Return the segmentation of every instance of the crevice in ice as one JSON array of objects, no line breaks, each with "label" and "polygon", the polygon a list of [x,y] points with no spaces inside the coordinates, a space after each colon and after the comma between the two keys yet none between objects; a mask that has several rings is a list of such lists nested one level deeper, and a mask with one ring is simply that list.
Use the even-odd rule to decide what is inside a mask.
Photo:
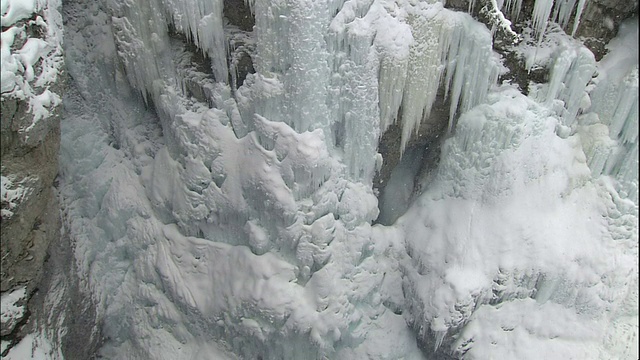
[{"label": "crevice in ice", "polygon": [[[380,214],[376,222],[385,225],[390,225],[401,215],[413,199],[427,187],[431,171],[437,167],[442,142],[446,137],[449,119],[450,102],[444,98],[444,89],[440,89],[429,118],[423,120],[416,134],[410,139],[406,151],[410,159],[405,159],[405,155],[401,155],[400,150],[402,133],[399,124],[402,120],[395,124],[392,124],[382,136],[378,146],[378,151],[383,157],[382,166],[374,178],[373,187],[378,194]],[[400,172],[407,173],[408,179],[398,174],[394,175],[405,184],[403,186],[392,180],[394,172]],[[383,201],[384,197],[396,204],[397,210],[387,212],[386,208],[389,201]],[[404,193],[404,201],[393,201],[400,193]],[[391,189],[386,189],[392,182]]]},{"label": "crevice in ice", "polygon": [[426,144],[418,144],[415,146],[408,147],[404,153],[401,160],[393,170],[381,189],[378,198],[380,213],[374,223],[382,224],[386,226],[391,225],[408,209],[414,197],[414,190],[416,178],[423,165],[425,154],[430,151],[430,147]]},{"label": "crevice in ice", "polygon": [[255,17],[251,10],[250,5],[247,0],[223,0],[223,16],[233,25],[237,26],[241,30],[247,32],[252,32],[255,24]]},{"label": "crevice in ice", "polygon": [[252,13],[246,1],[242,0],[223,0],[223,15],[226,22],[224,26],[225,36],[228,48],[229,83],[233,92],[242,85],[247,75],[255,72],[253,64],[253,58],[255,51],[255,41],[253,38],[253,29],[255,25],[255,17]]},{"label": "crevice in ice", "polygon": [[228,82],[234,92],[243,85],[247,75],[255,73],[253,62],[253,55],[255,52],[255,45],[251,31],[246,31],[241,28],[234,25],[225,25],[225,31],[228,43],[229,60],[229,77]]},{"label": "crevice in ice", "polygon": [[176,65],[177,80],[184,95],[187,97],[193,96],[201,102],[211,104],[211,99],[210,88],[207,94],[206,87],[212,87],[215,82],[211,69],[211,60],[207,54],[199,50],[196,45],[189,41],[184,34],[178,33],[173,25],[169,25],[168,30],[169,37],[171,38],[171,47]]}]

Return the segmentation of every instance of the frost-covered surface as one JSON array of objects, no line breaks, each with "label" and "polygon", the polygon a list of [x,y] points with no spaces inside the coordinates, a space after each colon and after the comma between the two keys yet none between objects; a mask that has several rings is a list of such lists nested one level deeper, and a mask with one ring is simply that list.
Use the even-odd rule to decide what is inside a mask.
[{"label": "frost-covered surface", "polygon": [[37,125],[39,121],[50,116],[53,108],[60,104],[61,100],[60,95],[52,92],[49,88],[57,82],[62,63],[62,17],[58,11],[61,4],[59,0],[2,0],[1,12],[2,16],[2,36],[1,63],[2,67],[1,84],[2,97],[19,99],[28,103],[29,111],[33,116],[33,122],[20,131],[27,134]]},{"label": "frost-covered surface", "polygon": [[[491,50],[491,33],[469,16],[443,9],[441,4],[376,1],[299,1],[279,2],[256,0],[250,4],[256,16],[254,68],[234,95],[216,58],[225,58],[209,32],[222,26],[219,3],[152,1],[67,4],[66,57],[75,85],[64,98],[67,114],[62,127],[61,188],[66,224],[74,241],[79,274],[96,302],[106,341],[100,353],[107,358],[158,359],[195,358],[334,359],[423,359],[436,350],[476,358],[524,358],[557,353],[566,358],[628,358],[637,332],[637,200],[622,193],[619,177],[593,172],[580,125],[589,112],[589,80],[597,64],[579,46],[560,48],[550,56],[551,82],[529,99],[509,86],[493,87],[500,67]],[[451,114],[462,113],[453,137],[446,142],[436,176],[422,195],[393,226],[369,225],[379,214],[370,182],[380,158],[376,151],[379,135],[401,110],[405,141],[429,110],[441,82],[452,101]],[[212,70],[198,68],[183,43],[167,35],[167,18],[196,42],[216,45],[204,49],[212,58]],[[633,138],[633,127],[625,126],[624,136],[609,139],[612,145]],[[637,186],[637,175],[623,173],[628,182]]]}]

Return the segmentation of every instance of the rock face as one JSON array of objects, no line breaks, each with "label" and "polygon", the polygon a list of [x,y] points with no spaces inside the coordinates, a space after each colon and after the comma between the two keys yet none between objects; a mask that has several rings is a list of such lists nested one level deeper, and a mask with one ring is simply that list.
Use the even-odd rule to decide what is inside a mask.
[{"label": "rock face", "polygon": [[[3,210],[13,205],[10,217],[8,212],[3,213],[1,226],[2,246],[2,270],[1,291],[6,291],[19,284],[28,283],[32,284],[37,279],[45,258],[47,248],[52,239],[59,234],[58,208],[52,186],[57,172],[59,143],[60,139],[59,114],[50,119],[51,127],[42,140],[33,146],[20,142],[18,133],[14,129],[16,123],[23,122],[25,118],[32,118],[31,114],[25,112],[21,102],[13,99],[2,102],[3,149],[2,158],[2,173],[10,176],[23,190],[20,202],[14,205],[3,201]],[[7,110],[6,103],[17,105],[13,114]],[[14,144],[8,148],[4,147],[6,143]]]},{"label": "rock face", "polygon": [[[0,147],[2,186],[0,234],[2,239],[1,246],[1,274],[0,289],[3,294],[18,287],[26,287],[26,300],[37,289],[50,242],[60,237],[59,209],[53,184],[58,171],[58,156],[60,140],[60,120],[61,116],[60,97],[64,86],[60,74],[62,62],[61,41],[61,17],[53,1],[42,8],[34,8],[32,16],[3,16],[3,43],[7,38],[7,45],[3,44],[2,64],[3,68],[1,111],[1,143]],[[15,329],[2,328],[3,339]],[[5,52],[5,46],[9,47],[10,53]],[[23,312],[26,317],[31,312],[27,311]]]},{"label": "rock face", "polygon": [[588,2],[576,33],[577,37],[582,39],[587,47],[594,53],[596,60],[600,60],[606,53],[605,45],[617,34],[617,30],[622,21],[638,13],[638,0],[627,1],[621,0],[593,0]]},{"label": "rock face", "polygon": [[[417,157],[421,159],[420,163],[415,165],[417,168],[415,173],[417,178],[422,178],[434,168],[438,164],[441,143],[445,139],[449,121],[449,113],[450,101],[445,101],[444,95],[441,91],[437,97],[430,115],[420,123],[420,127],[414,136],[409,141],[404,153],[410,153],[414,151],[419,151],[422,155]],[[380,195],[383,195],[387,184],[395,167],[399,165],[402,156],[401,151],[401,127],[396,123],[389,127],[385,133],[381,137],[378,150],[382,155],[384,160],[380,170],[374,178],[373,185]],[[414,185],[414,192],[419,193],[423,184],[416,182]],[[379,201],[383,202],[383,197],[379,196]],[[390,225],[383,222],[384,225]],[[385,205],[381,203],[381,207]]]}]

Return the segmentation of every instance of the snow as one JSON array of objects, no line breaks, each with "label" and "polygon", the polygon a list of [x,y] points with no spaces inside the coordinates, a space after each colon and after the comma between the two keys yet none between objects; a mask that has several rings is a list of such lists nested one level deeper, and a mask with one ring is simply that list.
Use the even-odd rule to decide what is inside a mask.
[{"label": "snow", "polygon": [[[600,334],[599,324],[593,323],[572,311],[554,303],[545,303],[541,304],[532,299],[521,299],[499,306],[482,305],[475,311],[461,336],[457,341],[458,346],[456,350],[458,354],[464,354],[465,358],[474,359],[501,358],[526,359],[552,358],[563,359],[592,359],[597,352],[596,346],[585,346],[584,344],[595,340]],[[535,353],[530,349],[536,349]]]},{"label": "snow", "polygon": [[63,360],[64,358],[60,350],[56,350],[49,340],[44,335],[37,333],[32,334],[28,334],[16,345],[10,349],[9,353],[2,358],[9,360]]},{"label": "snow", "polygon": [[[42,120],[50,117],[53,109],[57,107],[61,102],[60,96],[48,89],[58,81],[58,75],[62,67],[61,45],[62,41],[62,18],[58,11],[61,3],[55,0],[36,2],[35,0],[19,1],[2,0],[2,27],[3,25],[1,52],[1,90],[3,98],[11,97],[26,101],[33,116],[32,123],[18,130],[28,139],[36,129],[47,129],[47,122],[38,123]],[[43,37],[28,37],[26,26],[34,27],[42,29]],[[32,138],[39,139],[40,135],[36,134]]]},{"label": "snow", "polygon": [[[2,324],[3,332],[6,328],[10,332],[16,326],[19,321],[21,321],[25,313],[25,308],[26,288],[24,287],[19,288],[19,289],[3,293],[1,299],[1,305],[0,320]],[[24,304],[17,305],[20,301]]]},{"label": "snow", "polygon": [[2,175],[0,182],[1,190],[0,198],[2,202],[2,218],[7,219],[13,216],[13,209],[15,209],[31,191],[28,184],[35,179],[31,178],[22,179],[18,184],[14,184],[15,179],[11,175],[7,176]]},{"label": "snow", "polygon": [[35,0],[2,0],[1,4],[0,11],[2,15],[1,20],[2,27],[6,27],[10,26],[14,24],[18,21],[30,17],[37,9]]}]

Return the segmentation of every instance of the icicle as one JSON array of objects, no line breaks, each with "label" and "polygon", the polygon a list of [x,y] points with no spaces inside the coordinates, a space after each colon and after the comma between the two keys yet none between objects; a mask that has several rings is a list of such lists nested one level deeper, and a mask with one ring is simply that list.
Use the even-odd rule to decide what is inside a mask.
[{"label": "icicle", "polygon": [[512,21],[516,21],[518,20],[521,9],[522,4],[522,0],[506,0],[504,3],[504,8],[505,12],[508,12]]},{"label": "icicle", "polygon": [[402,102],[403,96],[403,89],[405,88],[408,60],[397,62],[392,58],[383,58],[381,61],[379,77],[379,87],[381,130],[381,134],[385,132],[390,125],[394,123]]},{"label": "icicle", "polygon": [[[598,63],[599,76],[596,81],[596,88],[590,92],[592,105],[590,109],[600,124],[608,126],[607,139],[600,141],[608,144],[607,152],[597,149],[599,152],[592,151],[594,160],[598,160],[596,169],[607,175],[614,177],[619,183],[619,193],[637,203],[638,189],[638,125],[639,111],[638,107],[639,89],[639,81],[637,52],[629,52],[629,48],[636,46],[638,40],[637,19],[624,22],[620,27],[618,36],[608,44],[610,52]],[[604,161],[604,169],[600,170]]]},{"label": "icicle", "polygon": [[377,30],[374,42],[378,51],[381,55],[379,75],[379,88],[380,122],[381,134],[385,132],[390,125],[395,122],[402,102],[404,88],[406,83],[409,60],[410,47],[414,40],[411,29],[406,23],[402,23],[385,13],[376,23]]},{"label": "icicle", "polygon": [[560,55],[556,56],[555,61],[551,70],[550,71],[550,80],[548,85],[548,89],[546,98],[546,102],[549,104],[554,100],[558,98],[558,96],[564,85],[563,81],[571,66],[572,60],[572,55],[573,55],[571,50],[565,50],[561,52],[560,51]]},{"label": "icicle", "polygon": [[254,6],[255,8],[255,0],[244,0],[244,4],[249,7],[251,13],[255,15]]},{"label": "icicle", "polygon": [[562,0],[555,3],[554,13],[552,17],[553,21],[559,24],[563,29],[567,26],[576,3],[576,0]]},{"label": "icicle", "polygon": [[475,6],[475,0],[469,0],[468,13],[472,13],[473,10]]},{"label": "icicle", "polygon": [[[455,126],[455,117],[458,111],[466,111],[484,100],[491,85],[497,81],[498,67],[493,58],[491,44],[491,35],[484,25],[477,22],[468,15],[443,9],[440,2],[427,7],[425,11],[409,17],[408,22],[413,31],[414,43],[410,49],[405,85],[402,101],[402,127],[401,148],[402,152],[413,133],[419,129],[421,121],[429,116],[439,88],[444,74],[445,97],[451,98],[449,131]],[[385,125],[388,118],[382,119]]]},{"label": "icicle", "polygon": [[624,79],[619,94],[617,105],[614,113],[612,117],[610,127],[611,135],[625,142],[630,143],[637,142],[638,136],[638,69],[636,68]]},{"label": "icicle", "polygon": [[579,0],[577,8],[575,17],[574,18],[574,22],[572,31],[571,36],[573,37],[577,31],[578,27],[580,23],[580,19],[586,3],[586,0]]},{"label": "icicle", "polygon": [[[538,37],[538,41],[541,41],[543,35],[547,27],[548,22],[551,21],[558,23],[565,31],[570,21],[573,11],[576,10],[571,36],[574,36],[577,30],[584,7],[587,0],[561,0],[554,2],[554,0],[536,0],[534,5],[533,16],[533,27],[534,31]],[[514,1],[521,3],[522,0],[507,0],[507,9],[512,6],[511,2]],[[519,15],[520,5],[517,5]],[[517,20],[517,13],[515,17]],[[553,15],[551,12],[553,9]]]},{"label": "icicle", "polygon": [[548,105],[552,104],[554,100],[563,100],[565,110],[561,115],[564,120],[564,125],[571,125],[575,119],[580,110],[589,107],[590,103],[582,100],[589,97],[586,92],[587,85],[595,72],[595,59],[592,53],[580,44],[575,47],[565,48],[557,53],[550,74],[550,79],[545,100]]},{"label": "icicle", "polygon": [[447,56],[448,60],[446,79],[447,92],[451,90],[450,99],[451,99],[449,125],[449,132],[455,127],[455,117],[458,112],[464,112],[484,101],[489,88],[496,83],[499,73],[498,66],[492,56],[491,35],[482,24],[477,23],[470,17],[465,14],[458,19],[458,24],[454,29],[446,30],[441,35],[451,37],[445,44],[449,47]]},{"label": "icicle", "polygon": [[536,0],[534,6],[532,21],[534,31],[538,38],[538,41],[541,41],[547,26],[549,19],[553,6],[553,0]]},{"label": "icicle", "polygon": [[221,82],[227,82],[227,56],[226,43],[222,26],[223,5],[222,0],[209,0],[211,1],[197,0],[175,1],[173,0],[161,0],[163,6],[167,15],[173,22],[177,30],[183,33],[188,37],[206,54],[212,59],[212,69],[216,81]]},{"label": "icicle", "polygon": [[402,116],[401,152],[403,152],[407,143],[413,132],[418,130],[421,120],[429,115],[439,87],[442,70],[441,63],[441,42],[438,41],[439,29],[442,25],[438,19],[417,16],[409,17],[408,22],[412,28],[415,42],[410,50],[407,74],[402,102],[403,111]]}]

